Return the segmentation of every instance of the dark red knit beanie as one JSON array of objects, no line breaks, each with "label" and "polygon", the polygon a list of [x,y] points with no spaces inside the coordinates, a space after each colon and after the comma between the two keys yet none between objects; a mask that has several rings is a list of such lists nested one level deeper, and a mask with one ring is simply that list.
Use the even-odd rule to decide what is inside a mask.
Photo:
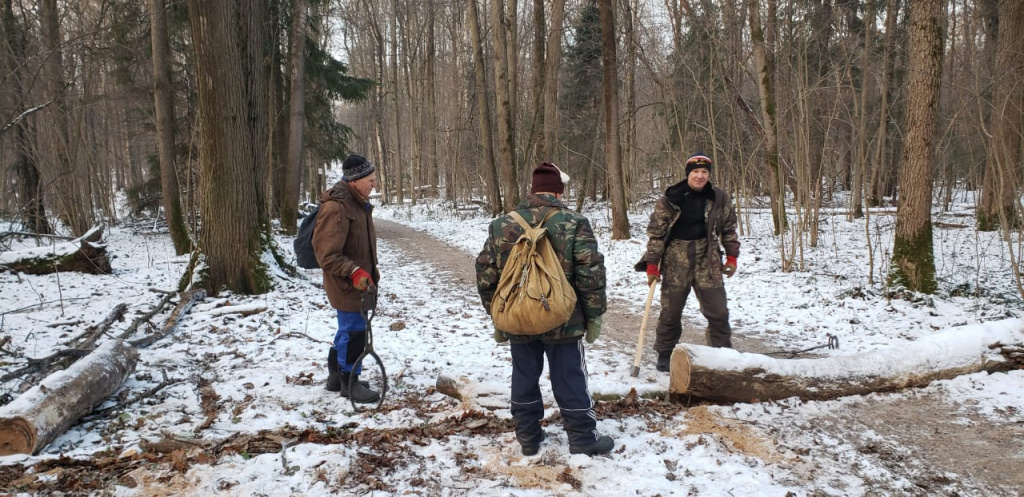
[{"label": "dark red knit beanie", "polygon": [[542,193],[540,192],[563,194],[565,185],[568,180],[568,176],[561,172],[559,168],[553,164],[544,162],[537,166],[533,171],[530,193]]}]

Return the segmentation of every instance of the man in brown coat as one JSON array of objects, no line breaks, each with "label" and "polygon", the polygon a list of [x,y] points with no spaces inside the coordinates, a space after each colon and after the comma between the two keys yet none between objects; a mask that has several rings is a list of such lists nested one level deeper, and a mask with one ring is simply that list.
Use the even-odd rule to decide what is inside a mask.
[{"label": "man in brown coat", "polygon": [[379,393],[357,381],[350,393],[349,380],[351,375],[359,376],[360,370],[352,370],[365,345],[366,321],[364,314],[375,307],[380,276],[377,265],[376,237],[369,195],[377,185],[373,165],[362,156],[351,155],[343,162],[343,179],[319,196],[321,204],[317,217],[312,240],[315,255],[323,273],[323,282],[330,304],[337,311],[338,329],[328,355],[329,374],[326,389],[330,391],[339,391],[340,395],[361,403],[370,403],[379,401]]}]

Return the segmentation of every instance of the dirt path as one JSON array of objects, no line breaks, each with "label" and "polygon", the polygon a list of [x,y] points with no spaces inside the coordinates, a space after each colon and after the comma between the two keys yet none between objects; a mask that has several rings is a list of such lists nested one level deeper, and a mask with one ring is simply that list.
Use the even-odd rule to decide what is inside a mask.
[{"label": "dirt path", "polygon": [[[822,413],[811,426],[798,426],[781,417],[775,425],[763,427],[775,434],[780,445],[786,445],[787,434],[815,432],[836,443],[792,448],[834,458],[837,464],[844,464],[842,452],[852,446],[860,453],[876,458],[894,475],[901,476],[914,485],[913,495],[944,495],[952,488],[962,495],[1024,495],[1024,422],[1008,420],[1004,423],[956,409],[955,400],[911,393],[904,395],[865,396],[847,408]],[[428,235],[397,223],[376,220],[378,235],[409,255],[450,274],[456,284],[475,286],[473,256]],[[609,301],[609,311],[605,314],[602,338],[594,346],[611,350],[618,349],[632,361],[642,316],[642,303]],[[659,309],[656,294],[648,324],[642,369],[653,370],[655,355],[650,346]],[[760,341],[744,336],[742,329],[734,329],[734,346],[743,352],[764,352],[772,349]],[[689,321],[684,317],[682,342],[703,343],[703,322]],[[881,484],[870,490],[885,494],[906,494],[907,488],[891,488]],[[798,471],[799,463],[793,463],[792,470]],[[871,475],[860,475],[869,481]]]}]

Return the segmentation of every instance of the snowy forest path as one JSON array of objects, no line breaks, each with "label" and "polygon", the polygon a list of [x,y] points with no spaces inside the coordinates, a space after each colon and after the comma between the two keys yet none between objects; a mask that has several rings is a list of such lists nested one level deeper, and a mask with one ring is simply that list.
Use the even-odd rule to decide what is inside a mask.
[{"label": "snowy forest path", "polygon": [[[790,416],[780,415],[772,425],[761,427],[775,434],[779,445],[787,446],[787,439],[796,439],[810,431],[818,434],[821,444],[813,447],[791,447],[791,449],[833,452],[837,464],[842,464],[842,446],[852,446],[862,453],[876,455],[893,474],[901,475],[918,487],[922,496],[954,477],[967,494],[988,495],[1024,495],[1024,424],[1012,422],[998,423],[945,395],[911,390],[893,394],[877,394],[842,400],[843,408],[823,408],[813,424],[794,423]],[[475,289],[474,256],[428,234],[398,223],[377,219],[375,225],[379,236],[407,254],[449,275],[437,278],[440,285],[448,283]],[[643,302],[627,302],[610,299],[604,319],[601,339],[589,347],[618,351],[632,363],[643,313]],[[641,369],[644,373],[653,371],[656,355],[651,348],[660,307],[655,297],[648,323]],[[683,318],[683,342],[704,343],[703,316],[690,317],[693,306],[688,305]],[[733,345],[740,351],[762,353],[775,349],[761,341],[745,337],[741,327],[734,327]],[[816,469],[809,462],[792,464],[812,473]],[[480,339],[489,339],[482,329]],[[882,493],[896,489],[877,488]]]}]

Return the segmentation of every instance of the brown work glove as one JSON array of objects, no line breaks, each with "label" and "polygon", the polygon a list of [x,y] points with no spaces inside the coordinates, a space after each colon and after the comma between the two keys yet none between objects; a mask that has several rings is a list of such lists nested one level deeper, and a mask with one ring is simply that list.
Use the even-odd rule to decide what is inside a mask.
[{"label": "brown work glove", "polygon": [[735,273],[737,268],[737,262],[736,257],[730,256],[726,256],[726,263],[722,267],[722,273],[728,277],[732,277]]},{"label": "brown work glove", "polygon": [[655,281],[661,282],[661,275],[658,266],[654,264],[648,263],[646,271],[647,275],[648,287]]}]

